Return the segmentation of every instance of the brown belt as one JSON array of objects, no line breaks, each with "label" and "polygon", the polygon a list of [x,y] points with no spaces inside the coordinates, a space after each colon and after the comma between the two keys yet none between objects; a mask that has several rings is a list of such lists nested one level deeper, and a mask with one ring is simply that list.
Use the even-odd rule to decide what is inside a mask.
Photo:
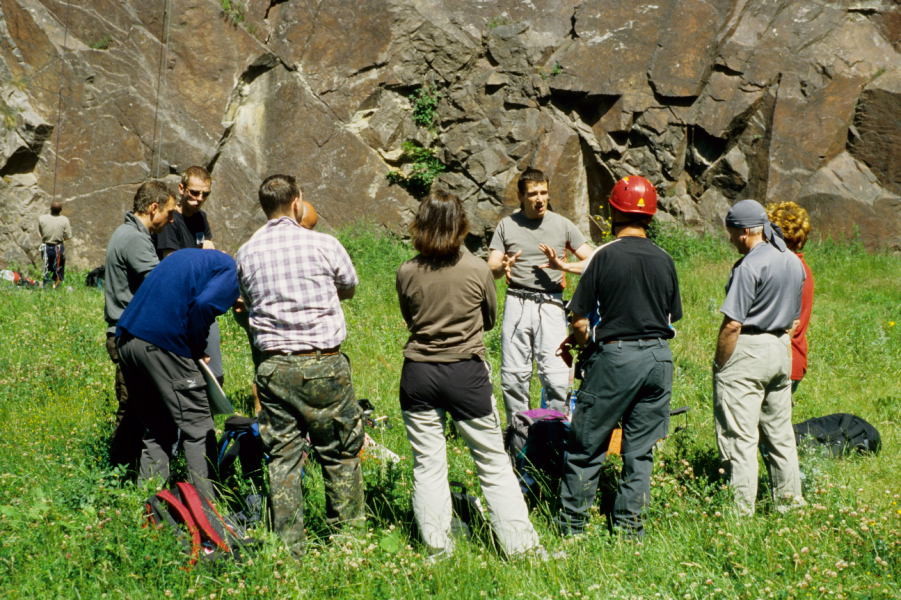
[{"label": "brown belt", "polygon": [[292,351],[286,350],[263,351],[262,354],[264,357],[281,356],[325,356],[336,355],[340,353],[340,346],[326,349],[316,349]]}]

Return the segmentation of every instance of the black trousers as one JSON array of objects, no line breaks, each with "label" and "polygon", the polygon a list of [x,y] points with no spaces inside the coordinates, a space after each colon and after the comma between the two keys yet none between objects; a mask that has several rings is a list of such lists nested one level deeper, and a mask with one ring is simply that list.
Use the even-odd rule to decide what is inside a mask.
[{"label": "black trousers", "polygon": [[208,498],[215,498],[210,476],[210,465],[216,454],[216,443],[214,425],[206,392],[205,380],[194,360],[174,354],[138,338],[125,337],[119,340],[119,352],[120,362],[129,392],[129,405],[138,410],[145,428],[139,471],[139,482],[154,476],[169,480],[169,464],[177,442],[181,441],[191,481]]},{"label": "black trousers", "polygon": [[612,516],[612,526],[636,535],[643,534],[641,514],[649,501],[654,445],[667,434],[669,419],[669,405],[673,373],[672,354],[665,340],[605,343],[588,361],[583,381],[577,396],[567,448],[567,457],[560,495],[561,507],[557,522],[564,534],[580,533],[587,523],[589,507],[594,503],[607,444],[612,431],[621,420],[623,428],[622,451],[623,467]]}]

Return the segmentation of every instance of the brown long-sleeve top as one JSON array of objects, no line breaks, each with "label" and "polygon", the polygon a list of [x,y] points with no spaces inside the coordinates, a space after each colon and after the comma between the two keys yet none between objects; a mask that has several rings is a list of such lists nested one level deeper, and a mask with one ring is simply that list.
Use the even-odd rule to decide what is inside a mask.
[{"label": "brown long-sleeve top", "polygon": [[483,331],[491,329],[495,325],[497,304],[494,280],[486,262],[462,248],[458,260],[437,265],[419,256],[403,263],[397,271],[396,284],[401,312],[411,334],[404,349],[404,356],[410,360],[426,362],[453,362],[470,359],[474,356],[485,357]]}]

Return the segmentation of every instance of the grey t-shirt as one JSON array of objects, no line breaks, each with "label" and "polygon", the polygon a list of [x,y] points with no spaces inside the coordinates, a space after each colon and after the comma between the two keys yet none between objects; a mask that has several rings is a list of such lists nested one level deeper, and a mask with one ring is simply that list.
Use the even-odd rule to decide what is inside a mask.
[{"label": "grey t-shirt", "polygon": [[115,230],[107,246],[104,282],[105,308],[104,315],[108,326],[107,333],[114,333],[118,320],[133,297],[144,278],[159,262],[149,231],[133,213],[129,212],[125,216],[124,223]]},{"label": "grey t-shirt", "polygon": [[563,287],[563,273],[557,270],[543,269],[538,267],[548,261],[545,255],[539,250],[538,245],[543,243],[556,249],[557,255],[562,257],[566,248],[573,252],[585,243],[585,238],[570,220],[554,212],[547,212],[543,218],[534,220],[526,218],[521,210],[501,220],[496,229],[489,245],[490,249],[510,254],[523,251],[512,267],[511,283],[517,286],[544,292],[560,292]]},{"label": "grey t-shirt", "polygon": [[781,252],[769,243],[760,243],[734,265],[726,289],[726,298],[720,310],[727,317],[742,324],[743,328],[755,328],[766,331],[788,330],[800,314],[801,290],[805,275],[801,262],[792,251]]}]

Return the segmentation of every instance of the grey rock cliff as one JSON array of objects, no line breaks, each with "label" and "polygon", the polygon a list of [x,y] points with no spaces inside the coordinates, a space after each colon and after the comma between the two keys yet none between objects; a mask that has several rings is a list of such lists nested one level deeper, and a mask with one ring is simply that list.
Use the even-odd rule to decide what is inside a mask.
[{"label": "grey rock cliff", "polygon": [[[901,15],[897,4],[886,0],[664,0],[626,3],[613,0],[498,0],[494,2],[455,2],[448,0],[253,0],[226,15],[217,0],[0,0],[0,266],[38,261],[36,219],[55,196],[63,201],[76,233],[68,248],[75,265],[95,266],[139,183],[151,177],[170,177],[193,163],[209,167],[215,180],[208,210],[218,246],[232,252],[264,221],[255,199],[260,180],[275,171],[295,174],[327,229],[370,220],[403,233],[418,200],[385,178],[389,170],[404,169],[400,146],[410,139],[431,150],[447,166],[440,182],[465,201],[473,226],[472,244],[482,244],[500,217],[516,208],[515,183],[518,172],[530,164],[550,173],[553,206],[595,237],[590,215],[601,213],[614,180],[631,173],[643,173],[658,186],[666,216],[696,230],[719,231],[725,210],[737,199],[794,200],[811,209],[817,234],[838,237],[860,234],[870,247],[901,248],[901,177],[898,167]],[[417,126],[410,113],[413,94],[427,84],[438,97],[437,120],[432,127]]]}]

